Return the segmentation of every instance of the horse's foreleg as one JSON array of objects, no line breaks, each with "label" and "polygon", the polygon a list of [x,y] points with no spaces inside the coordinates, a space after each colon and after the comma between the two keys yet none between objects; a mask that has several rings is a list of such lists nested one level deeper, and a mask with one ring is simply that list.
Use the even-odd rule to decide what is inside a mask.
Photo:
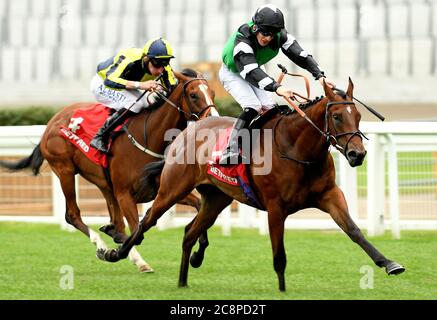
[{"label": "horse's foreleg", "polygon": [[369,256],[378,267],[385,267],[388,274],[397,274],[402,273],[405,269],[399,264],[388,259],[381,253],[368,241],[365,238],[361,231],[351,218],[349,214],[347,204],[342,191],[337,186],[324,194],[319,203],[319,208],[324,211],[329,213],[338,226],[349,236],[351,240],[358,244]]},{"label": "horse's foreleg", "polygon": [[[129,193],[125,194],[121,194],[117,196],[118,202],[119,203],[118,210],[114,211],[114,215],[118,217],[119,220],[123,220],[123,215],[125,216],[129,226],[131,233],[137,229],[139,222],[138,213],[135,201]],[[141,272],[149,273],[154,271],[152,267],[143,259],[135,247],[134,245],[128,253],[128,258],[130,262],[137,266],[138,270]],[[127,238],[124,228],[124,222],[123,225],[123,229],[117,231],[124,235],[123,240],[124,242]]]},{"label": "horse's foreleg", "polygon": [[123,220],[123,215],[121,214],[121,210],[117,200],[115,198],[112,190],[100,188],[101,191],[106,201],[107,206],[110,217],[110,224],[102,226],[99,230],[105,233],[113,239],[115,243],[123,243],[127,237],[125,231],[125,224]]},{"label": "horse's foreleg", "polygon": [[283,241],[284,235],[284,228],[285,218],[283,214],[283,210],[279,207],[268,208],[268,216],[269,232],[271,241],[273,256],[273,261],[274,269],[276,273],[278,278],[279,288],[280,291],[286,291],[285,282],[285,278],[284,274],[286,266],[286,255]]}]

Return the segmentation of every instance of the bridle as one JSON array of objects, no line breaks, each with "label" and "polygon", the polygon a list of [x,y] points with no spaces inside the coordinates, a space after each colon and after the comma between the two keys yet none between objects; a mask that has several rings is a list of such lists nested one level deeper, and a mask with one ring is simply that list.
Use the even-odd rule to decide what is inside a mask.
[{"label": "bridle", "polygon": [[[337,133],[334,125],[334,134],[331,134],[331,130],[329,127],[329,122],[328,115],[329,107],[333,105],[355,105],[355,103],[351,101],[328,101],[325,107],[324,124],[324,130],[321,129],[308,117],[303,118],[308,121],[325,139],[326,143],[335,147],[341,153],[345,154],[349,143],[354,136],[359,136],[362,141],[363,137],[368,140],[368,139],[359,129],[355,131]],[[276,147],[282,158],[285,158],[289,160],[292,160],[301,164],[308,165],[316,163],[316,161],[307,161],[299,160],[295,158],[291,157],[279,150],[279,146],[277,144],[276,139],[273,139]],[[346,143],[343,147],[338,144],[338,139],[346,135],[350,135]],[[285,116],[281,116],[278,120],[274,126],[273,130],[275,135],[277,126],[281,120]],[[287,115],[291,113],[285,114]]]},{"label": "bridle", "polygon": [[[177,109],[180,113],[184,114],[187,121],[193,120],[196,121],[201,119],[202,115],[207,114],[213,106],[214,107],[216,106],[213,104],[208,105],[198,112],[193,112],[193,107],[191,102],[186,92],[187,85],[194,81],[206,81],[206,79],[197,77],[188,80],[183,83],[182,92],[182,97],[185,101],[188,107],[188,112],[184,110],[173,102],[163,94],[159,91],[155,91],[158,96],[165,101],[170,104],[173,108]],[[164,91],[168,92],[166,88],[160,84]],[[180,102],[181,107],[183,102]]]},{"label": "bridle", "polygon": [[[358,128],[356,131],[337,133],[335,125],[333,129],[335,133],[334,135],[330,133],[328,115],[328,110],[330,106],[335,105],[355,105],[355,103],[351,101],[336,101],[334,102],[327,102],[325,109],[325,130],[323,134],[326,139],[326,142],[332,145],[339,151],[344,154],[345,154],[349,143],[354,136],[356,135],[363,139],[363,137],[368,140],[368,139]],[[338,139],[346,135],[350,135],[346,143],[343,147],[338,144]]]},{"label": "bridle", "polygon": [[[172,107],[176,109],[179,113],[184,114],[185,118],[187,122],[191,120],[197,120],[201,119],[202,115],[205,114],[207,115],[210,109],[216,105],[208,105],[199,112],[196,113],[192,111],[193,109],[190,101],[186,93],[186,86],[190,83],[194,81],[207,81],[203,78],[193,78],[183,83],[182,91],[182,96],[188,106],[189,112],[187,112],[173,102],[163,94],[160,90],[156,90],[155,92],[159,97],[165,101]],[[160,159],[165,159],[165,155],[159,154],[152,151],[141,145],[129,132],[126,126],[123,126],[123,129],[127,135],[130,142],[137,148],[143,152]],[[144,140],[146,146],[147,144],[147,138],[146,134],[147,130],[147,117],[144,126]],[[168,92],[167,88],[165,88],[161,83],[156,83],[161,87],[163,91]],[[178,103],[182,106],[182,100]]]}]

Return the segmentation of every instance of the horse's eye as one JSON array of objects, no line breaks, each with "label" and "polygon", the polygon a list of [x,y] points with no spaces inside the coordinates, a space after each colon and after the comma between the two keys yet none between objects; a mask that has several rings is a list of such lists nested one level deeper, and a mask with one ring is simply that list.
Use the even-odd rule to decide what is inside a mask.
[{"label": "horse's eye", "polygon": [[339,120],[340,118],[338,114],[333,114],[333,119],[335,120]]},{"label": "horse's eye", "polygon": [[190,96],[192,99],[197,99],[198,97],[195,93],[191,93]]}]

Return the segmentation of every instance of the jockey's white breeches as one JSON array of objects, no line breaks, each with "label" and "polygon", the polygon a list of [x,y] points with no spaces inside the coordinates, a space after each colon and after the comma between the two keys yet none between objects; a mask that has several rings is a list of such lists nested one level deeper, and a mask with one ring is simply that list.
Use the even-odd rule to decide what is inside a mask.
[{"label": "jockey's white breeches", "polygon": [[260,89],[254,86],[242,78],[239,73],[234,73],[227,68],[223,63],[219,72],[219,77],[222,84],[225,89],[236,101],[242,108],[253,108],[259,112],[261,108],[266,109],[272,108],[275,104],[275,103],[270,92]]},{"label": "jockey's white breeches", "polygon": [[103,81],[101,77],[96,74],[91,81],[90,88],[95,97],[98,102],[107,106],[113,109],[118,110],[124,108],[128,109],[133,112],[138,113],[144,108],[148,106],[152,103],[156,101],[156,93],[152,93],[148,92],[139,100],[138,100],[143,92],[139,90],[129,90],[125,89],[119,90],[115,90],[109,87],[105,86]]}]

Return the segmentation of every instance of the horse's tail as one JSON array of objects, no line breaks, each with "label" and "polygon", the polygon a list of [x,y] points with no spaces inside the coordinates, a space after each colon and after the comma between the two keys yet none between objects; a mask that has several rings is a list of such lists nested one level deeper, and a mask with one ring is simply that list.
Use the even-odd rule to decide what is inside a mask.
[{"label": "horse's tail", "polygon": [[34,149],[31,155],[25,158],[19,160],[15,162],[4,161],[0,160],[0,167],[2,167],[12,171],[16,171],[30,168],[34,175],[38,175],[40,171],[40,168],[44,160],[43,156],[40,149],[40,143]]},{"label": "horse's tail", "polygon": [[159,183],[159,178],[165,164],[165,160],[155,161],[144,166],[142,175],[139,180],[139,185],[135,197],[138,202],[148,202],[152,200],[156,197],[158,191]]}]

